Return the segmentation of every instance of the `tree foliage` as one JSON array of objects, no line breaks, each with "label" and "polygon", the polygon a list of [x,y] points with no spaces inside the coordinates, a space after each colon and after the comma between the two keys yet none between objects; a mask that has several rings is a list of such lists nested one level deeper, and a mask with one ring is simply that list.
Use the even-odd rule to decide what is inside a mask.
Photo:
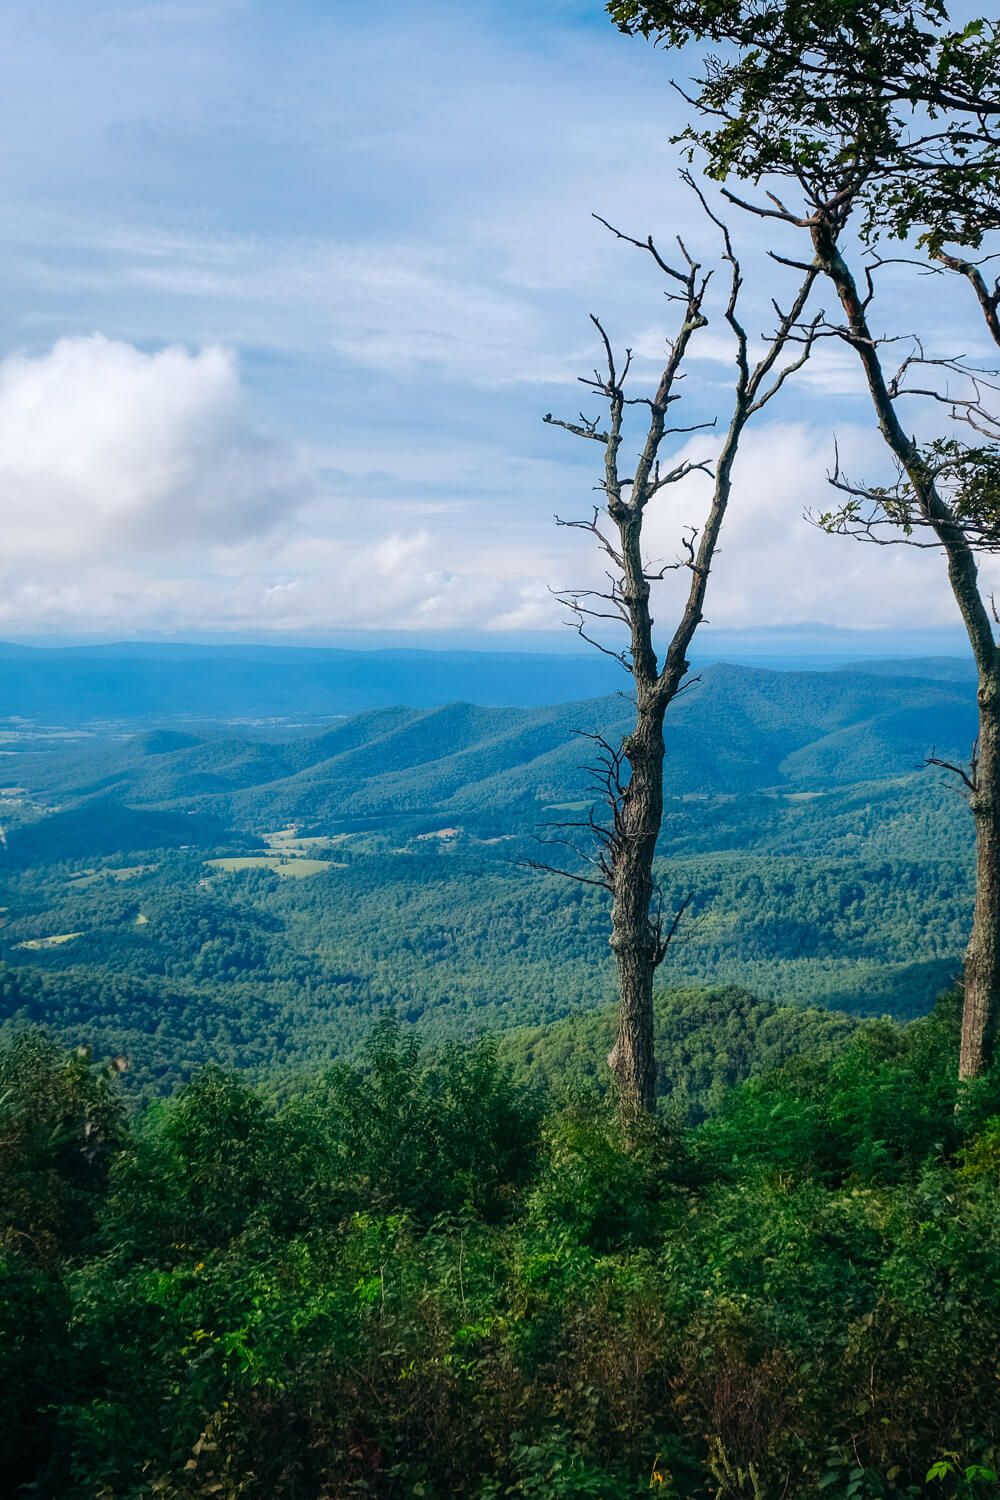
[{"label": "tree foliage", "polygon": [[974,249],[999,222],[997,184],[1000,165],[1000,32],[994,20],[977,18],[955,26],[942,0],[839,0],[834,6],[801,0],[787,4],[758,0],[612,0],[607,9],[619,26],[676,47],[695,40],[711,47],[690,96],[699,119],[690,123],[684,135],[705,150],[711,175],[756,180],[771,175],[808,182],[812,202],[856,194],[868,239],[886,231],[900,239],[916,233],[933,252],[951,240]]},{"label": "tree foliage", "polygon": [[[301,1085],[286,1104],[216,1069],[132,1119],[124,1116],[111,1076],[31,1033],[1,1055],[7,1115],[33,1138],[18,1184],[4,1197],[0,1287],[0,1402],[5,1484],[48,1500],[222,1496],[253,1500],[340,1500],[358,1493],[387,1497],[626,1496],[849,1496],[877,1500],[995,1494],[1000,1256],[1000,1095],[995,1078],[979,1080],[955,1115],[956,1008],[902,1028],[873,1022],[833,1052],[798,1058],[726,1094],[704,1124],[689,1129],[669,1114],[640,1128],[625,1150],[613,1112],[600,1099],[558,1106],[517,1085],[489,1047],[422,1056],[388,1024],[375,1030],[363,1060]],[[86,1208],[53,1226],[53,1200],[81,1202]]]}]

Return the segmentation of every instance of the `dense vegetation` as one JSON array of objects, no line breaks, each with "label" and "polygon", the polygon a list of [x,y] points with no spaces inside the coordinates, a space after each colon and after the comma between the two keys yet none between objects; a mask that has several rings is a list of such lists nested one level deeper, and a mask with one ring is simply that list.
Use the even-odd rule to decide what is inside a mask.
[{"label": "dense vegetation", "polygon": [[[44,1021],[75,1043],[130,1055],[138,1085],[168,1088],[208,1059],[259,1071],[331,1057],[360,1043],[373,1010],[385,1004],[438,1037],[536,1023],[605,1002],[613,993],[600,893],[527,874],[517,859],[536,850],[528,837],[488,846],[470,836],[425,840],[410,834],[401,853],[383,836],[361,836],[334,852],[331,868],[295,881],[263,868],[220,873],[203,859],[230,849],[136,851],[118,859],[41,865],[7,875],[0,1003],[9,1022]],[[968,855],[885,855],[894,824],[904,849],[907,823],[916,848],[936,810],[918,784],[856,816],[841,805],[813,811],[811,830],[773,801],[744,805],[743,830],[759,814],[756,849],[678,855],[666,871],[669,898],[697,892],[691,924],[664,973],[664,984],[734,982],[779,1002],[819,1003],[858,1013],[919,1015],[957,971],[969,901]],[[688,805],[671,818],[678,842],[740,832],[736,810],[728,803],[717,810]],[[835,839],[840,816],[854,827],[845,852],[819,856],[816,844]],[[804,846],[788,856],[772,852],[783,827]],[[939,821],[956,816],[944,802]]]},{"label": "dense vegetation", "polygon": [[511,1078],[489,1044],[424,1057],[388,1023],[377,1029],[357,1067],[333,1066],[279,1101],[214,1068],[136,1117],[121,1106],[115,1073],[28,1031],[0,1053],[0,1403],[1,1465],[9,1490],[62,1500],[162,1497],[530,1496],[835,1497],[973,1496],[996,1493],[1000,1292],[1000,1087],[986,1079],[955,1109],[955,1005],[902,1028],[876,1021],[735,1089],[694,1129],[668,1110],[628,1152],[600,1102],[554,1103]]},{"label": "dense vegetation", "polygon": [[[381,711],[316,734],[159,731],[68,753],[50,748],[10,756],[0,998],[0,1470],[8,1491],[53,1500],[395,1496],[755,1496],[971,1496],[996,1492],[999,1089],[988,1079],[954,1106],[955,1003],[904,1026],[863,1015],[920,1016],[957,969],[970,902],[969,830],[953,793],[913,764],[969,697],[960,673],[937,677],[720,674],[680,712],[662,847],[667,900],[696,895],[656,1010],[662,1114],[625,1147],[601,1085],[612,1026],[605,912],[599,893],[524,870],[539,822],[580,806],[582,754],[573,723],[613,726],[607,701],[561,709]],[[499,1031],[499,1042],[448,1039]]]},{"label": "dense vegetation", "polygon": [[[846,1043],[859,1023],[844,1013],[801,1006],[779,1006],[731,986],[721,990],[688,989],[662,993],[654,998],[655,1048],[659,1097],[669,1103],[673,1116],[691,1124],[717,1109],[733,1085],[779,1066],[795,1055],[828,1056]],[[606,1087],[606,1059],[615,1035],[615,1007],[609,1006],[545,1026],[514,1029],[500,1038],[499,1055],[517,1079],[563,1101],[590,1096]]]}]

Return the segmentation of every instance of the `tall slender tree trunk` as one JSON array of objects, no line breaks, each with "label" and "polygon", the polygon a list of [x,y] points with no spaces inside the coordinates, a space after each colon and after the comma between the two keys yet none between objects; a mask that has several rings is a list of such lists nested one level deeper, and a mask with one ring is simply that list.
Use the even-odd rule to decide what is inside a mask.
[{"label": "tall slender tree trunk", "polygon": [[868,324],[867,305],[838,246],[836,230],[819,218],[812,226],[812,240],[818,264],[835,287],[848,321],[849,336],[864,370],[878,425],[887,445],[908,478],[926,524],[930,525],[945,553],[950,586],[964,624],[977,668],[979,721],[978,757],[967,780],[976,833],[976,887],[973,926],[964,961],[964,991],[959,1076],[963,1081],[977,1077],[992,1060],[1000,1003],[1000,652],[995,641],[990,610],[979,581],[975,550],[939,490],[915,440],[903,428],[881,364],[878,341]]},{"label": "tall slender tree trunk", "polygon": [[662,820],[665,704],[659,697],[651,702],[639,702],[635,728],[622,746],[630,768],[630,779],[624,793],[621,814],[621,839],[614,869],[611,946],[617,963],[620,996],[617,1039],[608,1061],[616,1082],[621,1112],[628,1117],[655,1110],[656,1081],[653,1036],[653,986],[656,969],[662,957],[660,931],[651,914],[654,897],[653,861]]},{"label": "tall slender tree trunk", "polygon": [[1000,1002],[1000,670],[979,673],[979,744],[974,787],[970,799],[976,829],[976,887],[973,926],[964,961],[964,990],[959,1075],[964,1081],[976,1078],[993,1059]]}]

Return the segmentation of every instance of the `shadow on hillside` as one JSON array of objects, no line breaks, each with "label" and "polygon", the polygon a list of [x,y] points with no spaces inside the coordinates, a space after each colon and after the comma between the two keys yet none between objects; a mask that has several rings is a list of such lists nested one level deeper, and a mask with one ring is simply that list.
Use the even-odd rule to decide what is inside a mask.
[{"label": "shadow on hillside", "polygon": [[846,986],[824,992],[821,1002],[825,1008],[840,1009],[856,1015],[889,1015],[900,1020],[906,1020],[930,1013],[939,995],[956,981],[961,971],[961,962],[954,958],[926,960],[909,964],[872,966],[871,971],[865,974],[863,995],[855,988]]}]

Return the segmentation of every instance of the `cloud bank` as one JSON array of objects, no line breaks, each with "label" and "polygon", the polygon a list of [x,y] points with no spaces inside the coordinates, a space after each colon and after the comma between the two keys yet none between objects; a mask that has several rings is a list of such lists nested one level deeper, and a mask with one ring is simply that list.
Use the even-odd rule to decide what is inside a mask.
[{"label": "cloud bank", "polygon": [[[392,459],[368,493],[349,469],[332,471],[328,454],[266,434],[255,424],[234,353],[217,347],[146,351],[94,335],[61,341],[40,356],[13,355],[0,363],[0,482],[7,522],[0,619],[10,631],[30,619],[34,630],[328,632],[339,629],[505,633],[554,628],[563,620],[552,589],[601,587],[603,559],[584,534],[558,529],[540,505],[529,529],[501,499],[485,522],[474,503],[421,501],[420,490],[434,488],[434,474]],[[709,594],[708,619],[726,629],[828,621],[868,630],[900,624],[920,598],[922,626],[954,624],[954,611],[937,556],[904,548],[877,549],[825,536],[802,513],[823,505],[832,440],[828,431],[800,422],[768,422],[749,429],[736,465],[734,496]],[[654,501],[647,516],[648,556],[657,564],[680,556],[682,529],[704,515],[709,482],[698,473]],[[517,479],[548,499],[561,487],[558,509],[569,516],[590,506],[592,490],[574,471],[547,464],[522,466]],[[863,426],[847,426],[837,434],[843,459],[857,472],[875,473],[883,458],[876,437]],[[653,607],[664,627],[675,616],[686,581],[682,573],[668,573]],[[702,434],[686,441],[677,456],[712,459],[718,439]],[[494,480],[504,496],[503,468]]]}]

